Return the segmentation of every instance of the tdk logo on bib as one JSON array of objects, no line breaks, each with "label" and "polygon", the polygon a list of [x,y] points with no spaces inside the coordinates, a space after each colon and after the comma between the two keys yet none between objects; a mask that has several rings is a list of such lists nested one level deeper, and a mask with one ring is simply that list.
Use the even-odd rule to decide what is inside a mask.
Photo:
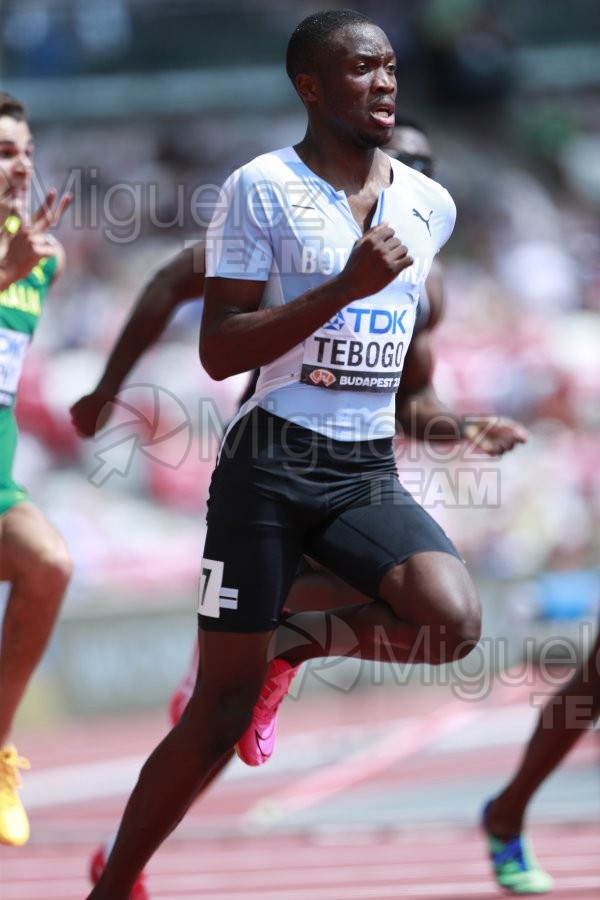
[{"label": "tdk logo on bib", "polygon": [[352,307],[348,307],[345,312],[350,319],[355,333],[385,334],[406,334],[407,330],[403,322],[408,310],[386,309],[367,309]]},{"label": "tdk logo on bib", "polygon": [[403,322],[409,310],[368,309],[353,307],[347,307],[345,311],[348,321],[340,311],[322,327],[325,331],[341,331],[347,324],[355,333],[384,334],[406,334],[407,330]]},{"label": "tdk logo on bib", "polygon": [[346,324],[344,317],[342,313],[343,312],[339,312],[323,326],[324,330],[328,330],[337,331],[341,330]]}]

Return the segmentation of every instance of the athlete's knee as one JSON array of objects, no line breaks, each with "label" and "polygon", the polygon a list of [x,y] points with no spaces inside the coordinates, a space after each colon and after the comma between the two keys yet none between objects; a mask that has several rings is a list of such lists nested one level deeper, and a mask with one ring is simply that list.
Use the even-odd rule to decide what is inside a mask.
[{"label": "athlete's knee", "polygon": [[400,621],[404,621],[418,630],[417,647],[420,657],[433,664],[443,664],[463,658],[471,651],[480,639],[481,631],[481,611],[479,598],[464,566],[452,556],[445,554],[420,554],[390,572],[382,584],[382,588],[388,593],[386,599]]},{"label": "athlete's knee", "polygon": [[32,572],[45,589],[47,593],[62,594],[69,583],[73,570],[73,562],[66,545],[62,539],[56,539],[48,542],[41,546],[32,567]]},{"label": "athlete's knee", "polygon": [[242,737],[245,732],[250,725],[252,720],[253,705],[237,701],[233,701],[220,707],[219,712],[214,722],[214,731],[212,737],[212,742],[215,750],[220,754],[232,749]]},{"label": "athlete's knee", "polygon": [[448,579],[441,594],[432,605],[435,610],[436,622],[439,640],[434,648],[435,661],[439,663],[453,662],[467,656],[476,645],[481,637],[481,604],[471,580],[466,578]]},{"label": "athlete's knee", "polygon": [[209,722],[209,734],[204,735],[210,744],[214,755],[219,756],[232,749],[241,738],[251,723],[254,707],[258,692],[245,686],[238,689],[230,689],[223,691],[212,692],[203,698],[201,705],[203,712],[200,717],[201,722],[195,714],[193,701],[186,710],[186,715],[193,717],[197,726],[205,731]]},{"label": "athlete's knee", "polygon": [[64,589],[68,584],[73,573],[73,561],[64,541],[60,540],[55,542],[53,546],[46,549],[41,557],[40,564],[43,568],[44,574],[55,587]]},{"label": "athlete's knee", "polygon": [[436,661],[441,664],[456,661],[465,657],[472,651],[479,641],[481,636],[481,606],[474,589],[448,595],[446,599],[440,632],[440,638]]}]

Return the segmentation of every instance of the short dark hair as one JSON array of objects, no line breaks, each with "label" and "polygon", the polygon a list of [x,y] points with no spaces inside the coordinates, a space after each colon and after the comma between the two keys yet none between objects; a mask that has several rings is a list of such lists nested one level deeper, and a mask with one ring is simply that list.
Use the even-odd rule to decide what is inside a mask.
[{"label": "short dark hair", "polygon": [[0,92],[0,116],[8,116],[17,120],[18,121],[25,121],[27,118],[27,114],[26,109],[23,103],[13,96],[4,92]]},{"label": "short dark hair", "polygon": [[331,35],[349,25],[374,25],[373,21],[365,15],[350,9],[339,9],[322,11],[308,16],[295,28],[288,43],[286,58],[286,72],[294,85],[297,75],[313,71],[317,66],[317,58],[320,52],[326,45]]}]

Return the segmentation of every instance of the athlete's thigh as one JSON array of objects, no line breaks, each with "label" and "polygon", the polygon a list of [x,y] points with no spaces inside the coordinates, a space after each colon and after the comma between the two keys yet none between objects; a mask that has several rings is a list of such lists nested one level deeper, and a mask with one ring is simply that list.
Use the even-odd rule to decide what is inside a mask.
[{"label": "athlete's thigh", "polygon": [[355,505],[351,504],[322,526],[309,532],[305,544],[306,552],[359,591],[372,598],[380,597],[380,585],[386,573],[418,554],[431,551],[451,555],[460,561],[460,555],[444,531],[399,482],[395,475],[391,474],[379,481],[377,491],[367,505],[362,499]]},{"label": "athlete's thigh", "polygon": [[206,631],[257,632],[273,630],[279,622],[280,613],[301,557],[305,528],[301,513],[301,504],[285,471],[276,457],[278,447],[269,443],[264,431],[264,416],[256,415],[254,421],[246,418],[230,436],[229,452],[222,452],[211,481],[207,517],[207,531],[202,564],[199,605],[200,626]]},{"label": "athlete's thigh", "polygon": [[277,510],[264,503],[248,518],[238,509],[237,515],[228,517],[212,516],[209,521],[201,568],[199,607],[199,624],[206,631],[261,632],[276,628],[302,552],[302,533],[284,523],[277,523]]},{"label": "athlete's thigh", "polygon": [[64,539],[38,508],[29,501],[14,506],[0,517],[0,581],[12,581],[20,574],[35,564],[41,557],[48,558],[57,553],[67,554]]}]

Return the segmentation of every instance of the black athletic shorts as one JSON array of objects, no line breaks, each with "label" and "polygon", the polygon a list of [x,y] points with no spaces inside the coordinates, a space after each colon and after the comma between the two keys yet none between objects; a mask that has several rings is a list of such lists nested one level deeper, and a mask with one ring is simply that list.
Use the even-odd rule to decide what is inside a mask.
[{"label": "black athletic shorts", "polygon": [[399,482],[391,439],[351,442],[334,440],[256,408],[234,425],[223,444],[210,486],[206,537],[199,589],[199,624],[208,631],[259,632],[274,629],[304,553],[365,594],[376,599],[384,573],[421,551],[440,551],[462,558],[445,533]]}]

